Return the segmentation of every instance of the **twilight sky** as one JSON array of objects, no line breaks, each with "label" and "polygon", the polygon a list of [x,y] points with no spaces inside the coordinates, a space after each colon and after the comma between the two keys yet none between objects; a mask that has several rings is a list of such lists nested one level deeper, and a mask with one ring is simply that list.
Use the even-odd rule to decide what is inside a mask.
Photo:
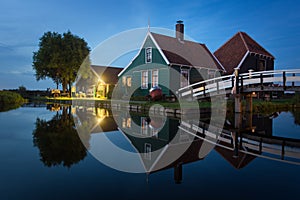
[{"label": "twilight sky", "polygon": [[85,39],[91,49],[112,36],[124,31],[136,28],[147,27],[149,18],[151,27],[159,27],[173,30],[177,20],[183,20],[185,25],[185,33],[198,42],[205,43],[209,49],[213,52],[237,32],[242,31],[246,32],[271,53],[275,56],[275,69],[292,68],[300,68],[300,12],[300,2],[291,0],[265,0],[251,1],[245,0],[241,1],[233,0],[195,0],[182,1],[178,0],[166,1],[153,0],[149,1],[138,0],[120,1],[112,0],[108,1],[94,0],[76,1],[72,0],[53,0],[49,1],[31,0],[0,0],[0,89],[13,89],[23,85],[28,89],[43,89],[55,87],[51,80],[36,82],[32,65],[32,52],[38,50],[39,39],[44,32],[51,31],[62,33],[69,30],[74,34]]}]

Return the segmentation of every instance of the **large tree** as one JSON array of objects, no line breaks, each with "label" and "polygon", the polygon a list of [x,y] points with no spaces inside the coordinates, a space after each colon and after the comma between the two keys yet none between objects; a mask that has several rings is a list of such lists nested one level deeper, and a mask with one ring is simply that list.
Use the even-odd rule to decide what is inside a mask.
[{"label": "large tree", "polygon": [[74,82],[78,71],[82,63],[85,65],[90,65],[90,61],[88,57],[90,50],[87,44],[84,39],[80,38],[69,31],[65,33],[61,34],[54,32],[47,32],[40,38],[39,47],[38,51],[33,53],[33,68],[36,73],[35,75],[37,80],[45,79],[47,77],[52,79],[57,85],[62,84],[63,92],[66,92],[68,85],[69,87],[69,92],[73,82]]}]

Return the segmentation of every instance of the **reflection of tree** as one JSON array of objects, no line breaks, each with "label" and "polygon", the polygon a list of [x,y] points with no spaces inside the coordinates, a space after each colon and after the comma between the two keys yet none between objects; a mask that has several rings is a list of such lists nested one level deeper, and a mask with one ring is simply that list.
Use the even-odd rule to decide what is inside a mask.
[{"label": "reflection of tree", "polygon": [[86,155],[86,150],[79,137],[76,130],[72,115],[68,111],[68,107],[63,107],[62,113],[57,112],[57,114],[49,121],[38,118],[37,117],[35,130],[33,132],[33,140],[34,146],[39,147],[41,160],[45,165],[49,167],[63,164],[61,165],[68,167],[78,162],[83,159]]},{"label": "reflection of tree", "polygon": [[294,123],[298,125],[300,125],[300,110],[296,109],[295,108],[292,112],[292,113],[294,117]]}]

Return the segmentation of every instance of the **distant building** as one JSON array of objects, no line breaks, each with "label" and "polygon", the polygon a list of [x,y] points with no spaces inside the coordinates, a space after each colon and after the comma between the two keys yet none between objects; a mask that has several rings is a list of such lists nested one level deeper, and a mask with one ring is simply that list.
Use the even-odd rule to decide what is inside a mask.
[{"label": "distant building", "polygon": [[111,98],[111,94],[114,88],[118,81],[118,75],[122,70],[123,68],[112,67],[108,66],[103,66],[91,65],[90,69],[95,78],[92,78],[93,82],[89,83],[82,78],[78,78],[80,79],[76,82],[76,92],[77,96],[86,97],[93,97],[105,99],[107,98]]},{"label": "distant building", "polygon": [[119,78],[122,79],[122,90],[124,95],[128,94],[131,88],[136,88],[132,96],[145,96],[149,93],[149,89],[155,86],[161,87],[164,95],[172,95],[170,89],[177,90],[182,87],[186,86],[193,83],[201,81],[208,78],[214,78],[217,72],[223,72],[225,71],[223,67],[205,45],[195,42],[189,41],[184,39],[184,26],[181,20],[176,23],[176,37],[172,37],[148,31],[143,44],[137,55],[119,75]]},{"label": "distant building", "polygon": [[274,56],[265,49],[253,39],[245,32],[238,32],[224,44],[218,49],[214,53],[215,57],[216,57],[225,69],[228,75],[233,73],[235,68],[238,68],[240,73],[246,73],[250,70],[257,71],[261,71],[274,70]]}]

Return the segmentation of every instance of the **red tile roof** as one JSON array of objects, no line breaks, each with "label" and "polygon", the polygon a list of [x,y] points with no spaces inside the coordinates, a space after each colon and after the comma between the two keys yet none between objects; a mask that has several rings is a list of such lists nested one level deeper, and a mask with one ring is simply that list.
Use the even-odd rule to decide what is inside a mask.
[{"label": "red tile roof", "polygon": [[230,39],[227,42],[214,52],[214,54],[218,60],[222,63],[223,66],[226,70],[228,74],[232,74],[234,70],[234,68],[238,67],[239,63],[240,63],[247,52],[260,54],[272,58],[270,59],[274,59],[274,56],[271,54],[260,45],[247,34],[248,33],[242,32],[238,32]]},{"label": "red tile roof", "polygon": [[206,44],[202,44],[186,40],[180,41],[177,38],[159,34],[155,33],[151,33],[151,34],[166,57],[171,64],[176,64],[194,66],[221,70],[224,71],[223,67],[219,64],[217,60],[205,45]]}]

